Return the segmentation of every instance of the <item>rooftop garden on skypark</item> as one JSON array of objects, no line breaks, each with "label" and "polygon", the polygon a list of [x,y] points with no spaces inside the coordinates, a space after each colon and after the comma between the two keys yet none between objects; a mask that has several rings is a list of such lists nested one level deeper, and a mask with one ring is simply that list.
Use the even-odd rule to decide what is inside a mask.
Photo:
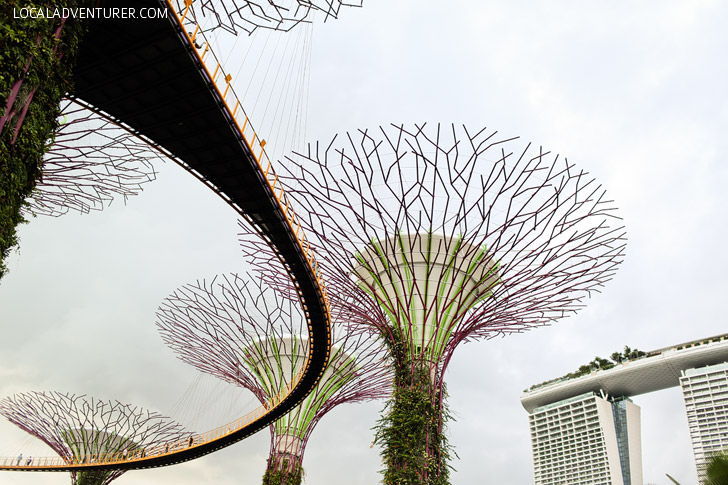
[{"label": "rooftop garden on skypark", "polygon": [[[632,349],[628,346],[625,346],[623,352],[616,351],[611,354],[609,360],[598,356],[588,363],[580,366],[577,370],[560,377],[548,380],[532,386],[523,392],[528,392],[543,387],[550,384],[578,378],[596,371],[603,370],[607,370],[615,367],[616,365],[639,359],[649,355],[645,352],[636,349]],[[653,355],[654,353],[648,354]]]},{"label": "rooftop garden on skypark", "polygon": [[705,345],[713,342],[717,342],[721,341],[728,340],[728,334],[723,334],[725,335],[721,335],[705,339],[690,342],[678,345],[676,348],[678,350],[686,349],[702,345]]},{"label": "rooftop garden on skypark", "polygon": [[608,360],[601,357],[597,356],[590,362],[581,366],[575,371],[560,377],[552,379],[533,385],[523,392],[530,392],[545,387],[552,384],[579,378],[593,372],[611,369],[618,365],[637,360],[658,355],[667,350],[680,350],[687,349],[716,342],[728,340],[728,334],[725,334],[684,343],[669,347],[648,352],[644,352],[637,349],[632,349],[628,346],[625,347],[623,352],[613,352]]}]

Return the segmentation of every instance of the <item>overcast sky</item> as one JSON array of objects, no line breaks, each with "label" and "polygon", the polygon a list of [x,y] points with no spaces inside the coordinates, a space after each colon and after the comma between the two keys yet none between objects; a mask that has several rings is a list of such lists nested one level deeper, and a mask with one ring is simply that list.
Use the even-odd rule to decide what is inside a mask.
[{"label": "overcast sky", "polygon": [[[728,171],[720,156],[727,152],[728,104],[726,97],[728,37],[725,32],[728,5],[720,1],[568,2],[497,2],[413,0],[366,0],[364,8],[346,10],[338,21],[315,26],[308,107],[307,139],[328,141],[336,133],[390,123],[453,122],[519,136],[560,154],[596,177],[619,208],[629,237],[626,260],[614,279],[577,314],[548,327],[501,339],[467,344],[458,349],[446,375],[451,406],[457,418],[449,433],[460,459],[454,461],[453,484],[525,484],[534,482],[527,415],[518,401],[523,388],[570,372],[597,355],[606,356],[626,345],[648,350],[727,332],[721,305],[728,288],[726,281],[724,187],[728,185]],[[221,424],[227,413],[252,409],[253,401],[205,381],[190,388],[197,375],[164,346],[154,327],[154,312],[163,298],[183,283],[245,268],[238,251],[236,214],[220,199],[169,161],[140,196],[87,216],[68,215],[57,219],[36,218],[20,229],[21,247],[9,260],[10,273],[0,282],[0,397],[32,390],[56,390],[127,402],[160,411],[194,426]],[[308,445],[304,463],[308,484],[377,483],[380,460],[370,432],[383,402],[339,407],[321,421]],[[644,482],[668,485],[667,472],[684,485],[697,483],[684,408],[679,388],[633,398],[641,409]],[[127,473],[115,482],[121,485],[222,483],[259,483],[265,467],[269,439],[267,431],[218,453],[177,467]],[[48,453],[5,420],[0,423],[0,455]],[[68,475],[0,472],[0,484],[68,483]],[[196,421],[189,417],[205,405],[184,400],[192,395],[217,393],[222,396],[216,408]]]}]

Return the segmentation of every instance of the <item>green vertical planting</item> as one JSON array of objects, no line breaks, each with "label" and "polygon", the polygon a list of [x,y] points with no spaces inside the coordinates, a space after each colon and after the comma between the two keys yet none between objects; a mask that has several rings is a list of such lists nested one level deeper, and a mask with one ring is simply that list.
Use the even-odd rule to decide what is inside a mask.
[{"label": "green vertical planting", "polygon": [[[5,0],[0,7],[0,103],[0,122],[2,126],[0,133],[0,279],[6,272],[6,259],[10,251],[17,243],[16,226],[24,221],[21,211],[27,198],[41,178],[43,155],[52,144],[63,95],[71,89],[72,73],[78,48],[86,28],[85,24],[74,19],[42,18],[14,18],[14,12],[28,6],[27,1]],[[35,8],[54,8],[88,6],[92,3],[88,0],[40,0],[32,3]]]}]

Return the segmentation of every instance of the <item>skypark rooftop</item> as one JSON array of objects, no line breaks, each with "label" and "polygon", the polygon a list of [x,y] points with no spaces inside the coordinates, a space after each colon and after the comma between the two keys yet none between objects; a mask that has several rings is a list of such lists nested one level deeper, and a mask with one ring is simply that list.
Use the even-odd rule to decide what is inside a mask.
[{"label": "skypark rooftop", "polygon": [[613,396],[634,396],[668,388],[678,386],[681,370],[728,362],[728,333],[717,336],[688,342],[649,352],[643,357],[621,363],[610,369],[595,371],[587,375],[576,378],[564,378],[542,384],[524,392],[521,398],[522,406],[531,413],[535,408],[592,391],[597,392],[601,390]]}]

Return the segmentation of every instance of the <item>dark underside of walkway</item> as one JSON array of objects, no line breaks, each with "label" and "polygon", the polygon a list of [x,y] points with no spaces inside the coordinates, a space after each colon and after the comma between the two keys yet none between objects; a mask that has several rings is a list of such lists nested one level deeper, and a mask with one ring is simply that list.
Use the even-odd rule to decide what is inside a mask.
[{"label": "dark underside of walkway", "polygon": [[[150,459],[112,468],[140,468],[162,466],[192,459],[233,443],[261,429],[279,417],[304,397],[314,385],[328,355],[329,330],[320,290],[279,209],[249,150],[240,137],[187,44],[179,35],[175,20],[167,19],[91,19],[89,30],[83,41],[75,73],[74,95],[121,121],[168,151],[200,175],[223,196],[239,207],[269,239],[286,263],[299,286],[313,326],[312,339],[316,342],[313,362],[302,383],[282,405],[259,422],[216,442],[164,457]],[[103,2],[103,7],[162,7],[154,1],[125,0]]]}]

